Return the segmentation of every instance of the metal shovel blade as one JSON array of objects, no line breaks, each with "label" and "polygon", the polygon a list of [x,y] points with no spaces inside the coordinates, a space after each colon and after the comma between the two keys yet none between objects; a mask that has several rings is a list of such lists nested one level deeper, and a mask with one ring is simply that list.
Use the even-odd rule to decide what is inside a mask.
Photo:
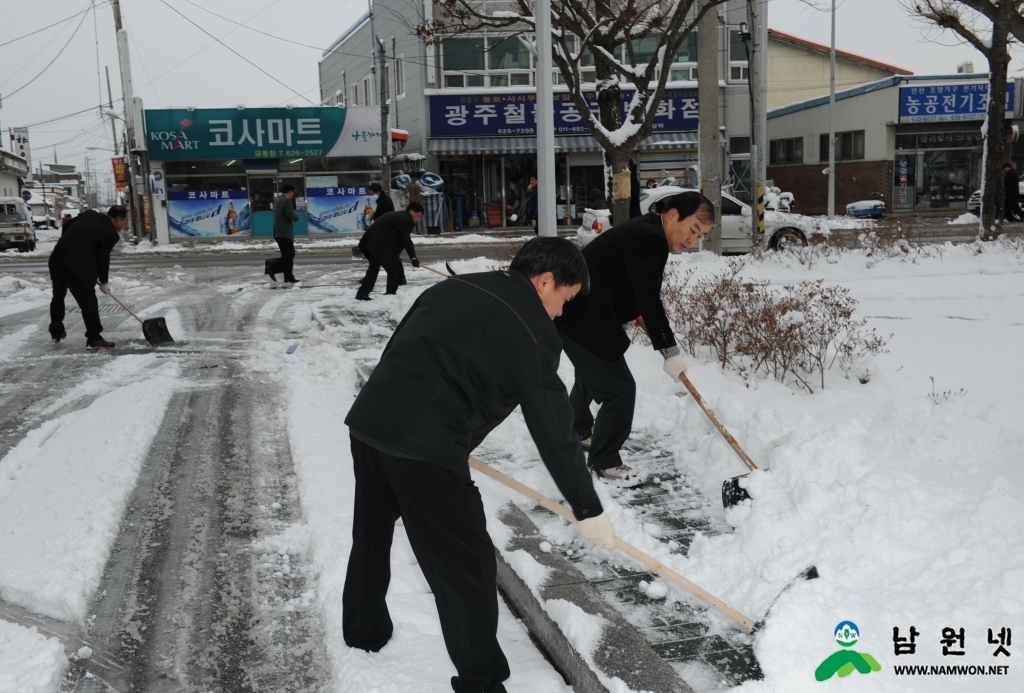
[{"label": "metal shovel blade", "polygon": [[142,324],[143,332],[146,339],[152,346],[161,346],[175,343],[166,325],[165,317],[157,317],[144,320]]},{"label": "metal shovel blade", "polygon": [[746,490],[740,484],[740,480],[750,475],[746,474],[725,480],[722,486],[722,498],[723,506],[727,508],[732,507],[739,504],[745,500],[752,499]]}]

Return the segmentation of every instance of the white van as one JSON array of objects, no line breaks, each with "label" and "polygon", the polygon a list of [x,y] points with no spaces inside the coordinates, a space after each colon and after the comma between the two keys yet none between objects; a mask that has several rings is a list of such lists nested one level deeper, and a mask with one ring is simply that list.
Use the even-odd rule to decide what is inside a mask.
[{"label": "white van", "polygon": [[19,251],[24,252],[34,251],[36,247],[36,234],[33,227],[31,211],[23,200],[17,197],[0,197],[0,250],[5,250],[11,247],[17,247]]}]

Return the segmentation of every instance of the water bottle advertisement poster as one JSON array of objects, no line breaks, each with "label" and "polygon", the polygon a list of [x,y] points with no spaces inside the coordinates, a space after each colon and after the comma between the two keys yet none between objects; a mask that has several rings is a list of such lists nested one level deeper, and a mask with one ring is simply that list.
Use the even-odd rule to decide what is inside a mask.
[{"label": "water bottle advertisement poster", "polygon": [[307,188],[307,213],[310,233],[361,233],[367,229],[367,216],[372,217],[376,204],[367,187],[339,187]]},{"label": "water bottle advertisement poster", "polygon": [[251,234],[250,212],[248,194],[247,190],[220,190],[216,191],[169,191],[167,200],[170,230],[170,237],[175,238],[236,236],[247,236]]}]

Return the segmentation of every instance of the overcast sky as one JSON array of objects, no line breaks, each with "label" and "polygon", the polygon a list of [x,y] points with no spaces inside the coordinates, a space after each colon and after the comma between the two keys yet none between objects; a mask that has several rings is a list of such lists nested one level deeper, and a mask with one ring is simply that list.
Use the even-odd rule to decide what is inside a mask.
[{"label": "overcast sky", "polygon": [[[129,32],[135,93],[144,99],[146,107],[306,105],[319,100],[317,62],[325,49],[367,8],[364,0],[121,0],[122,16]],[[121,97],[113,14],[110,3],[97,0],[96,10],[74,16],[91,6],[91,0],[39,0],[35,2],[5,3],[0,32],[1,121],[4,148],[9,149],[8,127],[29,125],[33,159],[53,162],[55,148],[58,162],[81,165],[88,155],[102,172],[108,170],[110,151],[86,149],[112,146],[109,122],[101,119],[96,108],[98,99],[108,100],[103,66],[109,66],[114,99]],[[923,74],[950,73],[962,61],[973,60],[978,71],[987,70],[983,56],[946,35],[943,46],[925,37],[895,0],[840,0],[837,15],[837,47]],[[829,13],[812,9],[802,0],[771,0],[769,26],[823,44],[829,43]],[[271,38],[212,15],[211,11],[269,34],[316,47],[304,47]],[[69,17],[68,21],[21,40],[14,39]],[[226,45],[271,74],[271,78],[231,52]],[[64,45],[68,45],[45,72],[16,94],[52,61]],[[1010,69],[1024,68],[1018,51]],[[46,123],[41,122],[85,110],[79,115]],[[200,25],[194,27],[174,9]],[[814,0],[825,6],[830,0]]]}]

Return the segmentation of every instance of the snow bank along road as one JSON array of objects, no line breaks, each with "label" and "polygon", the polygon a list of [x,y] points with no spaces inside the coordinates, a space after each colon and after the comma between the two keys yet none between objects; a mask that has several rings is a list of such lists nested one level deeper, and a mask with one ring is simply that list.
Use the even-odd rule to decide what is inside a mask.
[{"label": "snow bank along road", "polygon": [[[69,320],[70,342],[56,347],[45,340],[46,277],[0,274],[0,689],[51,691],[63,660],[51,634],[83,656],[60,681],[65,690],[104,690],[91,671],[121,691],[310,690],[395,693],[448,692],[451,674],[432,600],[401,527],[396,530],[390,603],[396,624],[394,640],[377,655],[347,649],[340,638],[341,593],[350,541],[352,479],[344,414],[395,325],[434,275],[409,269],[410,287],[368,303],[353,301],[355,268],[317,267],[303,276],[321,288],[269,290],[249,269],[114,271],[114,290],[148,315],[165,315],[178,346],[154,352],[131,317],[103,312],[107,336],[120,344],[112,354],[85,354],[80,323]],[[764,471],[750,475],[751,502],[724,513],[714,502],[722,480],[745,470],[697,408],[666,377],[651,350],[634,347],[626,354],[639,387],[629,458],[651,473],[651,485],[634,492],[598,489],[618,534],[752,617],[760,619],[785,582],[812,563],[822,578],[798,584],[776,603],[764,629],[751,642],[765,679],[739,684],[743,693],[831,691],[1024,691],[1017,641],[995,654],[1002,629],[1024,631],[1024,472],[1021,467],[1024,303],[1024,251],[992,244],[980,252],[967,246],[888,258],[852,252],[806,264],[785,253],[746,265],[741,276],[780,284],[815,278],[850,288],[871,325],[893,335],[888,352],[858,364],[853,378],[830,374],[825,391],[809,395],[772,381],[743,379],[693,358],[690,378]],[[657,648],[697,692],[727,690],[739,683],[701,665],[668,617],[696,605],[663,581],[642,580],[622,557],[580,545],[572,528],[525,505],[544,537],[594,581],[605,580],[611,601],[651,639],[673,630],[673,642]],[[552,497],[558,496],[518,415],[490,435],[478,456]],[[499,637],[514,667],[509,692],[568,690],[503,605]],[[876,659],[882,670],[818,683],[814,669],[839,649],[832,629],[848,619],[860,628],[857,650]],[[561,604],[547,606],[586,658],[598,645],[595,624]],[[672,259],[668,271],[721,272],[723,260],[701,253]],[[491,520],[515,496],[486,480],[477,479]],[[915,675],[950,664],[1009,667],[995,675]],[[543,567],[520,555],[515,569],[534,588],[546,579]],[[702,612],[699,630],[730,641],[735,629]],[[905,638],[916,630],[915,652],[897,651],[892,628]],[[492,539],[503,550],[508,534],[488,519]],[[465,273],[486,268],[483,260],[452,263]],[[942,642],[946,628],[965,634],[964,644]],[[571,384],[572,367],[564,360],[560,375]],[[680,532],[690,519],[703,530]]]}]

